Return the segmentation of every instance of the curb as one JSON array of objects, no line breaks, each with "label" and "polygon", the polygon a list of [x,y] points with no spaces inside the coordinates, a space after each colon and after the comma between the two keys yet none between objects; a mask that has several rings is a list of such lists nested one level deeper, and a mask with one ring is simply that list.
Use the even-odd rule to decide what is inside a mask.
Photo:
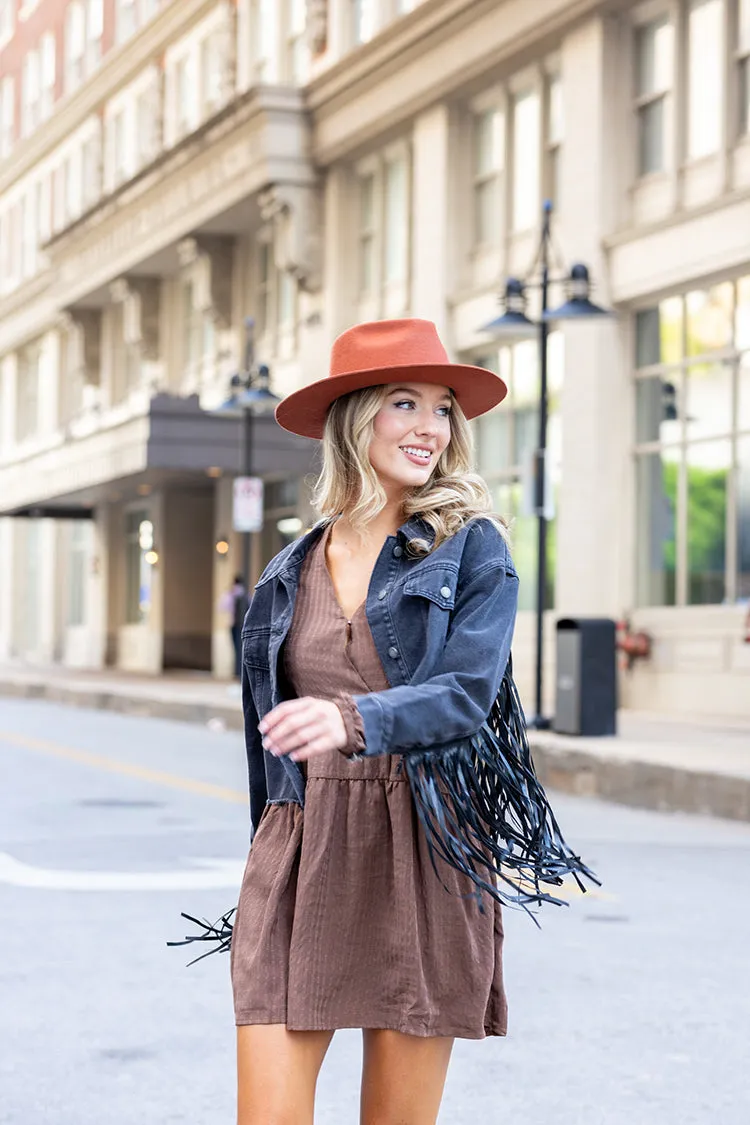
[{"label": "curb", "polygon": [[41,681],[0,681],[0,696],[56,702],[75,707],[107,711],[139,717],[149,717],[207,725],[212,721],[219,720],[224,729],[238,731],[243,730],[243,717],[241,708],[227,704],[167,700],[151,697],[137,697],[114,691],[85,687],[78,689]]},{"label": "curb", "polygon": [[592,797],[642,809],[691,813],[742,821],[750,821],[750,779],[726,774],[697,771],[634,759],[622,760],[536,742],[530,732],[529,741],[538,775],[546,787],[578,796]]},{"label": "curb", "polygon": [[[659,811],[676,811],[750,822],[750,778],[697,771],[633,759],[625,760],[554,745],[547,739],[536,740],[530,730],[529,741],[538,775],[546,787],[576,796],[593,797],[628,806]],[[141,717],[149,717],[207,725],[218,721],[223,729],[237,731],[243,730],[242,710],[237,706],[133,696],[109,690],[86,687],[79,689],[47,682],[10,680],[0,682],[0,696],[41,700]]]}]

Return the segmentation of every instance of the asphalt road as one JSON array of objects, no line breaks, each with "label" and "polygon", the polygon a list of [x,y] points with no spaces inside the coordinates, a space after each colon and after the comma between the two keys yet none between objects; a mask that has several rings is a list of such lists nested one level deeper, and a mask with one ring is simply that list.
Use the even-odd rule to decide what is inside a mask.
[{"label": "asphalt road", "polygon": [[[5,1125],[232,1125],[234,1118],[234,1036],[227,957],[214,957],[188,970],[184,950],[166,950],[165,941],[182,935],[181,909],[214,918],[234,903],[248,838],[243,750],[239,736],[188,725],[0,699],[0,1124]],[[506,913],[506,972],[512,1014],[508,1039],[456,1043],[440,1125],[550,1125],[746,1125],[750,1118],[750,875],[750,825],[644,812],[559,797],[555,804],[566,834],[604,879],[603,891],[581,898],[571,894],[570,909],[544,909],[540,931],[521,913]],[[319,1084],[318,1125],[356,1125],[360,1034],[347,1030],[336,1035]]]}]

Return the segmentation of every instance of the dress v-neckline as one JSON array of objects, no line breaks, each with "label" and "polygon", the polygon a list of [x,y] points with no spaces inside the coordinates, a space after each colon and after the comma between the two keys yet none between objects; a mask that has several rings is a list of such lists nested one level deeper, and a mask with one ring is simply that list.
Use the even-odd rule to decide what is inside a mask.
[{"label": "dress v-neckline", "polygon": [[340,614],[349,626],[350,626],[359,613],[366,607],[367,597],[360,603],[350,616],[347,615],[339,600],[333,578],[329,569],[328,564],[326,550],[333,524],[332,522],[325,530],[319,545],[320,559],[319,563],[325,572],[327,580],[327,585],[331,596]]}]

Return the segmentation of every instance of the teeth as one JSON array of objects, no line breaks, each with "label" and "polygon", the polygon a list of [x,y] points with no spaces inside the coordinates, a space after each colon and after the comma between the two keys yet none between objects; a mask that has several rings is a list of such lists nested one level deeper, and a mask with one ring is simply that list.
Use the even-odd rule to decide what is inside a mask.
[{"label": "teeth", "polygon": [[404,451],[410,454],[421,458],[425,460],[429,460],[431,455],[430,451],[428,451],[411,447],[401,447]]}]

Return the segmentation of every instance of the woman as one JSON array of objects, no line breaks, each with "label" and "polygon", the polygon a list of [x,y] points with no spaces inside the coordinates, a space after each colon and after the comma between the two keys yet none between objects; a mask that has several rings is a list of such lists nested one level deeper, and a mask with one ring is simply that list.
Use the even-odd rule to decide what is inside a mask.
[{"label": "woman", "polygon": [[230,947],[238,1047],[238,1125],[301,1125],[312,1122],[316,1079],[335,1028],[364,1029],[361,1125],[434,1125],[454,1039],[506,1034],[500,905],[454,868],[433,858],[416,812],[404,763],[409,754],[472,735],[487,718],[508,661],[519,586],[501,522],[491,515],[486,484],[471,472],[468,420],[500,403],[507,391],[500,377],[483,369],[450,363],[432,323],[411,319],[358,325],[334,342],[329,375],[287,397],[277,408],[278,423],[294,433],[322,439],[323,465],[315,497],[324,520],[274,558],[261,577],[243,629],[243,691],[253,836]]}]

